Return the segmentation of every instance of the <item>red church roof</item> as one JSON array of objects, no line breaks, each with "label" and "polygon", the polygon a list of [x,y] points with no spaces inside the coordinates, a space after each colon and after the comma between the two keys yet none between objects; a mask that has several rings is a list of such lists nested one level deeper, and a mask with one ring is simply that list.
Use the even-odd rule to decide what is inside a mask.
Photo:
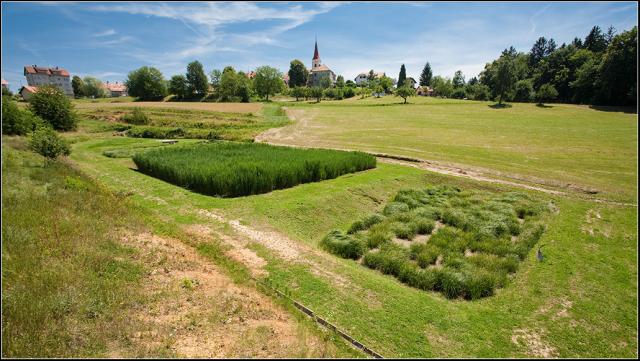
[{"label": "red church roof", "polygon": [[320,58],[319,55],[317,44],[317,40],[315,43],[315,48],[314,55],[312,60],[315,60]]}]

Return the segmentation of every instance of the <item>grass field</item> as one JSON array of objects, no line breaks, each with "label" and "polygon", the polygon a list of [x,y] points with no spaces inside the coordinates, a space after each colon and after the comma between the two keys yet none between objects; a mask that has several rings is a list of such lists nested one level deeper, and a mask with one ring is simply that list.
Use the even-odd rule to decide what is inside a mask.
[{"label": "grass field", "polygon": [[608,356],[635,357],[637,347],[637,316],[636,209],[526,191],[542,201],[553,201],[557,209],[540,241],[545,247],[546,260],[538,264],[533,253],[529,254],[507,287],[498,290],[496,295],[477,301],[451,301],[438,294],[415,289],[352,261],[317,252],[321,238],[333,229],[347,230],[353,222],[369,214],[373,210],[380,211],[400,188],[444,184],[488,192],[512,191],[507,187],[453,178],[398,165],[380,164],[376,169],[323,182],[303,185],[266,194],[235,199],[217,199],[194,193],[133,171],[131,159],[109,158],[101,154],[103,150],[139,146],[152,141],[121,138],[105,138],[75,144],[72,157],[87,173],[99,178],[115,191],[133,191],[132,201],[156,215],[167,230],[196,225],[220,226],[218,221],[202,216],[197,210],[215,211],[259,229],[271,229],[288,236],[298,244],[311,250],[292,261],[281,258],[277,252],[256,240],[247,246],[267,262],[268,281],[386,357],[442,357],[449,356],[516,357],[535,356],[585,357]]},{"label": "grass field", "polygon": [[254,143],[242,143],[218,141],[206,144],[198,144],[186,147],[165,147],[135,154],[133,160],[140,171],[150,175],[204,194],[228,197],[233,197],[264,193],[277,189],[289,188],[302,183],[314,182],[335,178],[341,175],[374,168],[376,164],[376,158],[364,153],[317,149],[298,149]]},{"label": "grass field", "polygon": [[[221,269],[238,284],[251,284],[249,274],[292,297],[385,357],[637,357],[637,207],[594,202],[574,194],[558,195],[444,175],[402,165],[382,163],[374,169],[258,195],[235,198],[218,198],[196,193],[136,171],[131,155],[161,145],[157,140],[114,137],[103,127],[106,121],[83,119],[79,132],[65,135],[74,142],[70,160],[83,173],[116,194],[126,195],[130,207],[140,210],[156,234],[174,238]],[[513,104],[512,108],[492,109],[489,103],[413,98],[410,105],[399,105],[400,98],[366,99],[314,104],[287,102],[290,113],[297,121],[292,126],[268,131],[264,139],[279,143],[356,149],[429,159],[484,168],[487,172],[526,178],[564,187],[567,183],[600,190],[595,196],[636,202],[637,123],[635,114],[603,111],[565,104],[542,109],[530,104]],[[539,245],[544,245],[545,261],[537,262],[534,251],[526,253],[507,283],[491,296],[476,300],[448,299],[440,293],[417,289],[352,260],[335,256],[321,249],[321,241],[332,229],[347,233],[357,221],[383,210],[401,190],[444,186],[497,199],[515,191],[549,206]],[[339,342],[330,341],[322,353],[299,352],[295,354],[322,356],[354,356]],[[229,334],[247,342],[252,350],[260,350],[246,334]],[[182,293],[192,285],[192,281],[180,279]],[[225,305],[213,304],[207,310],[227,309]],[[177,146],[194,141],[181,139]],[[3,243],[3,272],[6,261]]]},{"label": "grass field", "polygon": [[[252,103],[250,108],[243,103],[233,105],[222,103],[191,103],[193,107],[186,106],[182,103],[159,102],[101,103],[93,104],[76,101],[79,117],[83,120],[80,125],[82,132],[124,131],[130,137],[163,139],[174,138],[201,139],[220,139],[242,141],[252,140],[256,135],[268,129],[286,125],[290,122],[278,105],[274,104],[261,105]],[[141,125],[127,123],[126,117],[131,115],[135,109],[139,109],[147,119],[147,124]],[[87,103],[92,107],[86,107]]]},{"label": "grass field", "polygon": [[78,109],[106,109],[127,107],[130,108],[136,107],[147,108],[170,109],[217,112],[234,113],[258,113],[262,108],[262,103],[221,103],[199,102],[161,102],[139,101],[131,101],[130,98],[124,97],[122,98],[111,98],[95,99],[91,100],[87,99],[74,100],[74,103]]},{"label": "grass field", "polygon": [[281,144],[341,148],[401,155],[484,169],[487,173],[507,175],[562,187],[569,185],[589,191],[598,191],[597,197],[633,202],[637,202],[637,114],[615,109],[600,111],[584,106],[557,104],[542,108],[529,103],[514,103],[511,107],[499,109],[491,108],[494,103],[420,97],[410,98],[410,105],[401,105],[402,99],[390,96],[381,98],[352,99],[341,101],[324,101],[318,104],[302,102],[285,102],[286,106],[298,120],[295,124],[269,134],[263,140]]}]

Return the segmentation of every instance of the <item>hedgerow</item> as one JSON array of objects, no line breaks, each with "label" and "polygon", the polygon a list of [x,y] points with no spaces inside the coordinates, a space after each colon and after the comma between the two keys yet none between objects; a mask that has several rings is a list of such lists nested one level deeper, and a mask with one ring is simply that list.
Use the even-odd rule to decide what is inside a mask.
[{"label": "hedgerow", "polygon": [[376,167],[376,157],[360,152],[349,152],[333,150],[311,149],[302,149],[257,143],[240,143],[221,141],[211,143],[180,147],[167,147],[136,154],[132,158],[140,171],[147,174],[203,194],[225,197],[233,197],[264,193],[279,189],[289,188],[299,184],[332,179],[342,175]]},{"label": "hedgerow", "polygon": [[[331,233],[321,242],[324,248],[337,255],[347,258],[358,259],[362,254],[362,264],[370,268],[395,277],[400,281],[412,287],[439,292],[448,298],[476,299],[493,295],[496,288],[506,286],[508,275],[516,272],[521,261],[525,259],[542,235],[545,229],[541,219],[546,210],[545,204],[520,193],[505,193],[497,195],[485,192],[470,192],[447,186],[421,188],[400,190],[382,210],[382,215],[374,214],[352,223],[346,235]],[[409,247],[403,246],[406,242],[394,241],[394,238],[412,241]],[[427,240],[418,241],[417,235],[429,235]],[[441,224],[436,230],[436,221]],[[325,245],[331,242],[332,248]]]}]

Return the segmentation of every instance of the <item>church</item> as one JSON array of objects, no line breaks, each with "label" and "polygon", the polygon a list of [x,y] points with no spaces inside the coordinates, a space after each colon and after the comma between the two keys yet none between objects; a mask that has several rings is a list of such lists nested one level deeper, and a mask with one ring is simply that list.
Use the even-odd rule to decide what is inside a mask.
[{"label": "church", "polygon": [[311,87],[320,86],[322,78],[327,77],[330,79],[332,86],[336,80],[336,76],[334,72],[325,65],[321,63],[316,39],[314,53],[312,61],[312,67],[309,73],[307,85]]}]

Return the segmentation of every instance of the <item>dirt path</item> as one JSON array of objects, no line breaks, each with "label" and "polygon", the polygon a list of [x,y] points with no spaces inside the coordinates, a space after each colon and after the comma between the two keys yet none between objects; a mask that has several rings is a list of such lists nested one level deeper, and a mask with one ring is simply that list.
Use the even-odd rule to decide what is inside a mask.
[{"label": "dirt path", "polygon": [[[541,184],[555,183],[542,179],[521,177],[484,168],[482,172],[470,167],[459,165],[451,165],[429,160],[398,157],[392,155],[369,153],[376,156],[379,162],[397,164],[422,169],[442,174],[498,184],[502,184],[525,189],[534,190],[555,195],[570,195],[567,192],[543,187]],[[295,123],[289,126],[269,130],[258,135],[254,140],[261,142],[277,145],[301,147],[301,148],[320,147],[339,150],[352,151],[357,149],[339,148],[308,144],[300,145],[299,141],[302,137],[302,129],[310,127],[309,122],[316,115],[316,111],[310,113],[300,109],[285,109],[286,113]],[[604,199],[598,199],[586,196],[580,196],[579,198],[595,202],[623,206],[637,207],[637,203],[627,203]],[[570,184],[564,185],[558,184],[557,187],[566,188],[586,194],[596,194],[597,190],[585,188]],[[506,180],[501,178],[509,178],[530,183],[528,184]]]},{"label": "dirt path", "polygon": [[[150,266],[151,270],[141,283],[150,301],[136,309],[131,316],[137,320],[141,326],[129,339],[135,351],[132,357],[167,355],[190,358],[246,358],[331,357],[334,353],[333,345],[302,328],[292,316],[280,306],[273,303],[270,298],[250,287],[237,285],[217,268],[180,240],[144,233],[136,235],[130,234],[123,238],[123,243],[138,250],[138,256],[144,264]],[[115,349],[110,354],[120,356],[126,355],[128,351]]]}]

